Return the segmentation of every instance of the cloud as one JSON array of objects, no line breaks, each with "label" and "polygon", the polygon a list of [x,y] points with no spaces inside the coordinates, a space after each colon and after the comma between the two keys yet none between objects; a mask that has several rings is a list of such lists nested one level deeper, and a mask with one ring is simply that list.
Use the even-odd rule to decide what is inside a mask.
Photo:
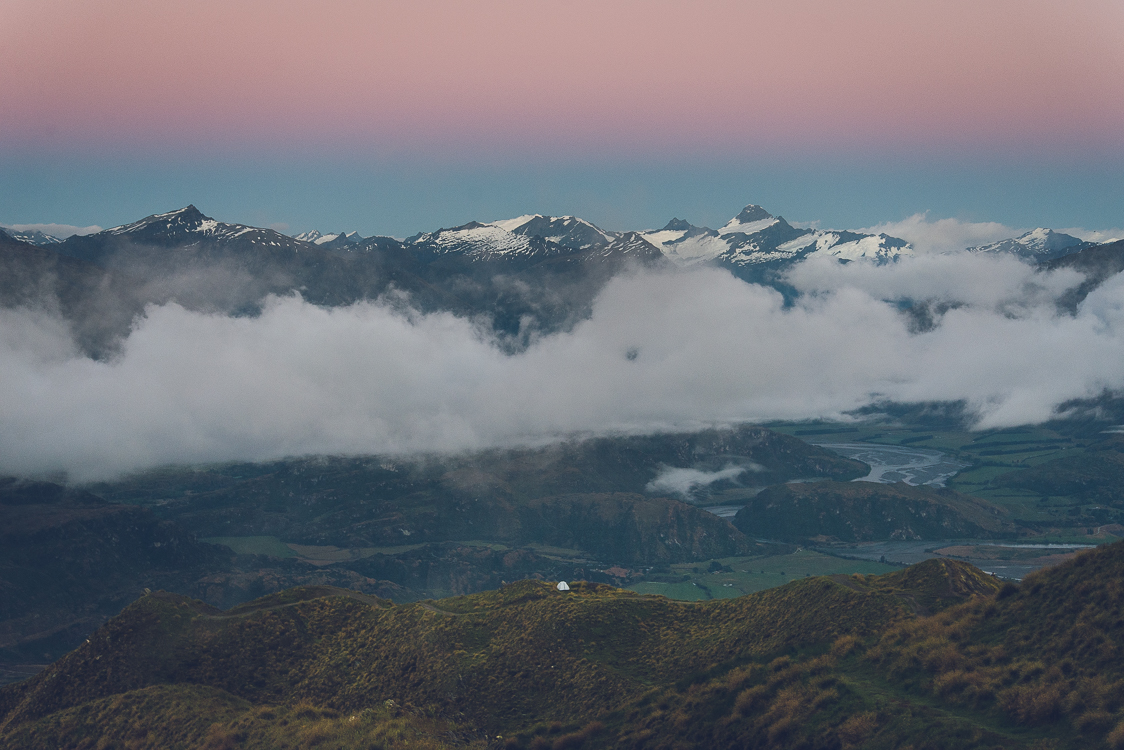
[{"label": "cloud", "polygon": [[853,263],[842,265],[831,257],[814,257],[794,268],[788,275],[788,280],[801,292],[818,295],[826,294],[843,287],[862,291],[877,299],[896,301],[907,300],[955,305],[970,305],[1005,313],[1015,313],[1043,306],[1048,308],[1059,295],[1082,282],[1085,277],[1070,269],[1044,273],[1013,255],[958,253],[922,255],[892,264]]},{"label": "cloud", "polygon": [[1124,229],[1117,228],[1102,230],[1089,230],[1082,228],[1065,228],[1058,231],[1078,238],[1085,241],[1100,243],[1106,243],[1124,239]]},{"label": "cloud", "polygon": [[881,223],[858,231],[872,234],[881,233],[907,240],[919,253],[941,253],[961,250],[1017,236],[1025,232],[996,222],[965,222],[951,218],[930,220],[927,212],[915,214],[901,221]]},{"label": "cloud", "polygon": [[[882,267],[810,265],[793,276],[807,293],[788,308],[779,294],[712,268],[619,275],[607,284],[588,318],[566,332],[543,337],[512,355],[470,321],[444,313],[422,315],[375,302],[325,310],[295,297],[270,298],[258,318],[192,312],[174,304],[148,308],[113,361],[92,361],[76,352],[64,324],[44,313],[0,310],[0,472],[32,473],[66,470],[74,480],[87,480],[163,463],[266,459],[299,454],[412,453],[540,443],[574,433],[636,433],[747,421],[832,417],[882,398],[903,401],[966,400],[984,428],[1047,420],[1060,402],[1124,386],[1124,279],[1118,277],[1088,297],[1076,316],[1058,316],[1051,298],[1074,280],[1064,275],[1035,275],[1022,263],[960,257],[961,271],[947,258],[922,258]],[[916,333],[891,299],[928,287],[961,305],[947,311],[932,329]]]},{"label": "cloud", "polygon": [[0,224],[0,227],[21,232],[32,231],[38,231],[61,239],[74,235],[86,235],[102,231],[102,227],[94,225],[82,227],[72,225],[52,223],[39,223],[37,224]]},{"label": "cloud", "polygon": [[646,491],[654,493],[665,493],[690,499],[697,489],[708,486],[718,481],[735,479],[747,471],[759,471],[762,467],[752,463],[746,465],[730,466],[720,470],[711,472],[690,468],[663,467],[658,475],[645,487]]}]

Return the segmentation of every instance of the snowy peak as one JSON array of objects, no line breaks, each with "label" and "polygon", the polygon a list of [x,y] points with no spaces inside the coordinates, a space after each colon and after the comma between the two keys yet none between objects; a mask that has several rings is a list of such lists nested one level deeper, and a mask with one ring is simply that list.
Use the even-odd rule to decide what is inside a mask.
[{"label": "snowy peak", "polygon": [[487,260],[505,257],[528,257],[536,251],[530,238],[495,225],[473,221],[461,226],[419,235],[408,241],[417,246],[427,246],[438,254],[450,254],[454,253],[466,255],[475,260]]},{"label": "snowy peak", "polygon": [[8,237],[33,245],[41,247],[46,247],[59,244],[64,240],[57,237],[42,232],[38,230],[18,230],[8,227],[1,227]]},{"label": "snowy peak", "polygon": [[731,221],[745,224],[775,218],[769,212],[759,205],[753,204],[749,204],[743,208],[739,215]]},{"label": "snowy peak", "polygon": [[674,218],[665,225],[663,229],[641,233],[644,239],[657,248],[670,260],[678,265],[687,266],[716,259],[729,251],[730,245],[726,238],[720,238],[718,232],[708,228],[695,226],[684,220]]},{"label": "snowy peak", "polygon": [[908,242],[882,233],[875,235],[863,235],[850,232],[826,232],[817,234],[815,254],[827,256],[846,262],[862,259],[872,260],[877,263],[893,262],[904,256],[916,255]]},{"label": "snowy peak", "polygon": [[718,231],[694,226],[682,219],[674,218],[662,229],[642,233],[644,238],[675,264],[685,266],[711,261],[734,269],[755,266],[778,267],[797,262],[813,254],[830,256],[844,262],[865,259],[878,263],[892,262],[902,256],[914,254],[908,242],[885,235],[870,235],[838,231],[823,231],[793,227],[781,217],[773,215],[760,206],[750,204]]},{"label": "snowy peak", "polygon": [[769,227],[777,223],[778,219],[760,206],[749,204],[738,215],[732,219],[718,231],[718,235],[735,234],[753,234]]},{"label": "snowy peak", "polygon": [[[219,222],[205,215],[194,206],[190,205],[184,208],[165,213],[151,215],[133,223],[111,228],[87,237],[90,241],[107,240],[118,238],[126,240],[133,244],[150,244],[158,246],[180,246],[204,241],[222,241],[237,240],[239,244],[297,250],[299,246],[293,239],[274,230]],[[70,238],[69,243],[76,238]]]},{"label": "snowy peak", "polygon": [[306,242],[331,249],[352,245],[357,245],[363,242],[364,238],[355,231],[344,233],[323,234],[316,230],[312,230],[292,236],[295,240]]},{"label": "snowy peak", "polygon": [[572,250],[583,250],[608,244],[614,239],[615,235],[604,231],[587,221],[573,216],[554,217],[535,214],[518,217],[514,219],[491,222],[491,225],[516,234],[543,239]]},{"label": "snowy peak", "polygon": [[169,233],[178,233],[186,231],[205,231],[209,229],[213,229],[218,223],[204,215],[193,205],[189,205],[181,209],[165,213],[150,215],[134,223],[118,226],[105,230],[100,234],[115,235],[127,235],[145,232],[162,231]]},{"label": "snowy peak", "polygon": [[622,259],[648,264],[662,260],[665,256],[661,249],[649,242],[643,234],[638,232],[625,232],[616,237],[610,242],[589,250],[590,257]]},{"label": "snowy peak", "polygon": [[973,252],[988,253],[1011,253],[1023,258],[1037,262],[1049,260],[1067,255],[1091,244],[1073,236],[1057,232],[1047,228],[1037,228],[1018,237],[1001,241],[969,249]]}]

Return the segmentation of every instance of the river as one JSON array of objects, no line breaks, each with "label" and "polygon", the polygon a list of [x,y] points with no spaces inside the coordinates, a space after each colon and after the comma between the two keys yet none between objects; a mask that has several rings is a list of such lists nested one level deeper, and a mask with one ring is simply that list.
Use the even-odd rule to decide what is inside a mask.
[{"label": "river", "polygon": [[912,485],[944,486],[945,482],[970,464],[953,460],[941,451],[897,445],[884,445],[868,443],[813,443],[819,446],[837,453],[845,457],[861,461],[871,466],[871,473],[855,481],[867,481],[883,483],[903,482]]}]

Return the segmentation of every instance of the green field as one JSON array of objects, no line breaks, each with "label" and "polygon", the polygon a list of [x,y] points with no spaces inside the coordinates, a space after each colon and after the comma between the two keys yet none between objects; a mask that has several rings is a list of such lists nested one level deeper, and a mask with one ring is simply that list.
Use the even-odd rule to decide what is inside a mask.
[{"label": "green field", "polygon": [[1112,521],[1103,517],[1102,504],[1064,495],[1048,494],[1004,485],[1001,477],[1059,459],[1080,456],[1088,449],[1095,450],[1106,436],[1097,432],[1064,434],[1044,426],[1030,426],[995,430],[967,431],[959,427],[939,426],[926,422],[916,424],[900,421],[870,421],[851,424],[821,422],[768,424],[770,429],[814,442],[864,442],[938,450],[969,465],[946,484],[950,489],[987,500],[1006,510],[1012,520],[1043,528],[1042,533],[1069,538],[1082,538],[1081,528]]}]

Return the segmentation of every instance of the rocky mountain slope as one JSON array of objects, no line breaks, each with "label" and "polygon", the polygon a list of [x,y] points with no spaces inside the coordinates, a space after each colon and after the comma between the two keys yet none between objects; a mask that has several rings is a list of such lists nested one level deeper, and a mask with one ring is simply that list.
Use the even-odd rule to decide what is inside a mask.
[{"label": "rocky mountain slope", "polygon": [[[76,332],[81,348],[95,358],[111,355],[145,305],[175,302],[190,309],[241,315],[257,313],[266,295],[300,294],[315,305],[335,306],[379,298],[423,311],[442,310],[489,321],[504,346],[516,351],[539,334],[568,329],[588,315],[594,298],[608,280],[625,268],[708,264],[722,267],[746,281],[773,285],[791,295],[784,276],[796,263],[813,256],[885,264],[914,255],[906,241],[884,235],[795,227],[757,205],[749,205],[717,231],[674,218],[660,231],[609,232],[577,217],[528,216],[420,233],[406,240],[346,232],[323,234],[315,230],[290,237],[270,229],[220,222],[189,206],[88,235],[44,239],[27,235],[36,245],[3,234],[0,238],[0,269],[7,271],[0,285],[0,306],[37,304],[57,308]],[[1048,230],[1037,230],[1022,237],[977,249],[981,252],[1012,252],[1039,262],[1101,249]],[[1104,263],[1079,261],[1074,267],[1092,274],[1077,295],[1081,296],[1103,280]]]}]

